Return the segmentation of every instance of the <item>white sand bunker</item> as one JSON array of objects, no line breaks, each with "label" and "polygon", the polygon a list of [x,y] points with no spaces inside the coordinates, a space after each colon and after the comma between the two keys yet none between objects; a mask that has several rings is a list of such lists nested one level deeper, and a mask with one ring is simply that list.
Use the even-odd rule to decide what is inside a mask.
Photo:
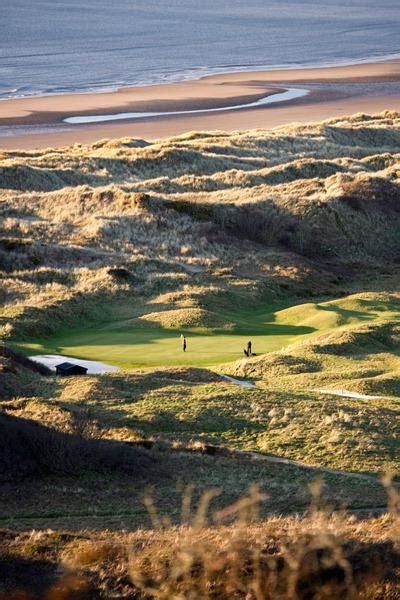
[{"label": "white sand bunker", "polygon": [[44,365],[54,371],[55,371],[56,366],[64,362],[69,362],[87,368],[88,374],[98,374],[118,371],[117,367],[100,362],[80,359],[61,355],[37,355],[28,357],[34,361]]},{"label": "white sand bunker", "polygon": [[385,398],[382,396],[374,396],[362,394],[355,392],[348,391],[348,390],[341,389],[339,390],[317,390],[321,393],[339,396],[341,397],[345,397],[361,399],[378,399]]}]

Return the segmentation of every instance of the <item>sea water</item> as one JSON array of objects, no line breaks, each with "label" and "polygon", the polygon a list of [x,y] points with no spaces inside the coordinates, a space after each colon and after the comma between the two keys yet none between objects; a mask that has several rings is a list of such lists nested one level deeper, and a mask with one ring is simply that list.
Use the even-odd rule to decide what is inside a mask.
[{"label": "sea water", "polygon": [[0,98],[116,89],[123,86],[184,80],[225,71],[283,68],[343,64],[400,57],[400,0],[274,0],[0,0]]}]

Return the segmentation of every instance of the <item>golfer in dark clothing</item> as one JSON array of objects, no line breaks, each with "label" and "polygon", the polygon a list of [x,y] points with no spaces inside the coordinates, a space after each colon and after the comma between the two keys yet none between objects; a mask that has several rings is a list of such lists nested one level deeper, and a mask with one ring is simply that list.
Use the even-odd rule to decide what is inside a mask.
[{"label": "golfer in dark clothing", "polygon": [[252,342],[250,341],[248,341],[247,346],[247,355],[250,356],[252,355]]},{"label": "golfer in dark clothing", "polygon": [[187,341],[185,336],[182,335],[182,346],[183,352],[186,352],[187,345]]}]

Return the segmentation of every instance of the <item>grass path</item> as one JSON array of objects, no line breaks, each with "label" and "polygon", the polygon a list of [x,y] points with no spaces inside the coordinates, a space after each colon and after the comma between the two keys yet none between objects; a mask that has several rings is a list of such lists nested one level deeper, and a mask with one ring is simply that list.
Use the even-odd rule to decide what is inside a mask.
[{"label": "grass path", "polygon": [[[59,514],[42,514],[14,515],[11,517],[0,517],[0,522],[5,523],[7,527],[12,527],[14,522],[37,521],[50,521],[60,519],[66,520],[77,519],[87,519],[92,520],[103,519],[109,517],[115,519],[134,517],[138,517],[138,511],[132,510],[130,511],[123,511],[119,513],[114,511],[100,511],[96,513],[86,512],[81,512],[69,514],[57,513]],[[351,514],[380,514],[387,513],[388,509],[387,505],[379,504],[380,505],[364,506],[349,506],[346,511]],[[344,509],[337,509],[331,511],[342,513]],[[145,514],[144,509],[141,513]]]},{"label": "grass path", "polygon": [[273,456],[254,451],[241,453],[246,456],[251,456],[259,460],[264,460],[272,463],[288,465],[292,465],[300,468],[314,470],[326,474],[330,474],[366,480],[376,483],[378,478],[364,473],[356,473],[343,471],[326,467],[313,465],[292,459],[285,458],[277,456]]}]

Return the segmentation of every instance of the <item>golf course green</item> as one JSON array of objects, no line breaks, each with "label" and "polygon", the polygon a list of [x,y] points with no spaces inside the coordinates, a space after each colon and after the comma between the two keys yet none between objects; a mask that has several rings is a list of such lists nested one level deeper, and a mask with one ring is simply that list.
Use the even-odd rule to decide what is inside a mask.
[{"label": "golf course green", "polygon": [[[189,326],[163,326],[158,323],[135,317],[114,320],[96,325],[91,323],[86,327],[60,329],[57,334],[43,339],[25,340],[13,345],[26,355],[57,354],[98,361],[124,368],[134,368],[179,365],[208,366],[234,361],[244,356],[243,351],[248,341],[252,340],[253,352],[258,355],[280,350],[297,341],[308,338],[323,332],[349,328],[370,321],[400,318],[400,307],[398,298],[366,295],[355,295],[328,302],[297,304],[282,308],[263,305],[226,310],[222,308],[210,314],[215,318],[222,317],[226,324],[219,327],[203,325]],[[182,352],[181,337],[182,332],[187,337],[187,352]],[[150,314],[155,315],[175,314],[172,310]]]}]

